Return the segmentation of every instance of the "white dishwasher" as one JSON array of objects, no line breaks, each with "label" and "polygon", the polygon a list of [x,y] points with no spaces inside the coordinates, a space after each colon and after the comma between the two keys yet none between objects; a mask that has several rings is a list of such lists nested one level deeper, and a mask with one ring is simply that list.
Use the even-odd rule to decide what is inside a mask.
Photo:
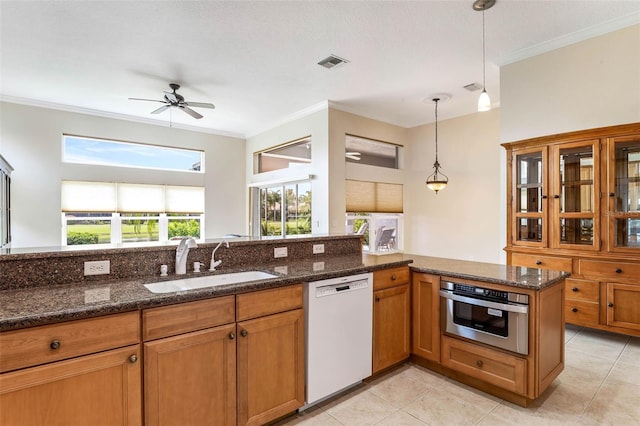
[{"label": "white dishwasher", "polygon": [[305,286],[306,352],[306,404],[301,410],[369,377],[372,373],[372,319],[373,273],[355,275],[319,281],[310,282]]}]

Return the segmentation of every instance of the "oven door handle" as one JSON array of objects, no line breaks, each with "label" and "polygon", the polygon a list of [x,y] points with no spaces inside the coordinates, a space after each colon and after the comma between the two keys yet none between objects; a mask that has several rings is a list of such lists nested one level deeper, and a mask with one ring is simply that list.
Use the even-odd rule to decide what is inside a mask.
[{"label": "oven door handle", "polygon": [[440,290],[439,295],[444,298],[469,304],[501,310],[511,312],[521,313],[528,314],[528,305],[518,305],[506,304],[488,301],[476,298],[467,297],[451,293],[445,290]]}]

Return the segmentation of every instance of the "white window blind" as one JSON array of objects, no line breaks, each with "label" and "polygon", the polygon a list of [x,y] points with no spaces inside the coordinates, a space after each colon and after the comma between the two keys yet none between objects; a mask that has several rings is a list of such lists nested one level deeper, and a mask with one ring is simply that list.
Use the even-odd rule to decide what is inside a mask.
[{"label": "white window blind", "polygon": [[346,212],[353,212],[392,213],[403,213],[403,185],[387,183],[350,180],[346,180]]},{"label": "white window blind", "polygon": [[63,212],[119,212],[134,213],[138,212],[147,213],[204,213],[204,187],[131,184],[100,182],[62,181],[61,190],[61,208]]}]

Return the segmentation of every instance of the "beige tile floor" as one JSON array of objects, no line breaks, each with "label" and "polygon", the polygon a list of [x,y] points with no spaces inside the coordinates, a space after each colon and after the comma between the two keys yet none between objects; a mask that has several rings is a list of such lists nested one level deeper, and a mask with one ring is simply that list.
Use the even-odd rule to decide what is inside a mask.
[{"label": "beige tile floor", "polygon": [[566,332],[566,362],[564,371],[531,407],[523,408],[456,382],[414,364],[407,364],[369,383],[363,384],[345,394],[281,421],[277,426],[302,425],[308,426],[357,425],[514,425],[520,426],[533,425],[640,425],[640,338],[626,336],[567,325]]}]

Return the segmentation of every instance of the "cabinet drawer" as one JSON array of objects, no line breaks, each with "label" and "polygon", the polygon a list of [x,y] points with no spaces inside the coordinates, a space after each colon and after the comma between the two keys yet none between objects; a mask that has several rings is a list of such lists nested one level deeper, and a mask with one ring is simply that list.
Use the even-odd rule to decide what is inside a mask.
[{"label": "cabinet drawer", "polygon": [[565,302],[565,318],[566,322],[576,324],[599,324],[599,304],[590,302],[566,299]]},{"label": "cabinet drawer", "polygon": [[79,356],[138,343],[140,339],[140,328],[139,311],[73,321],[18,330],[8,331],[0,333],[0,346],[2,353],[0,360],[0,371],[3,372]]},{"label": "cabinet drawer", "polygon": [[373,291],[404,284],[408,284],[410,275],[408,267],[400,267],[396,268],[374,271],[373,276]]},{"label": "cabinet drawer", "polygon": [[230,323],[235,322],[235,300],[233,295],[223,297],[199,301],[184,303],[177,305],[147,309],[143,310],[143,337],[144,341],[175,335]]},{"label": "cabinet drawer", "polygon": [[579,262],[579,272],[581,275],[605,278],[613,280],[627,279],[632,280],[640,280],[640,263],[605,261],[588,260],[582,259]]},{"label": "cabinet drawer", "polygon": [[442,364],[449,368],[521,395],[526,395],[526,380],[527,364],[526,359],[455,339],[442,336]]},{"label": "cabinet drawer", "polygon": [[599,303],[599,282],[597,281],[584,280],[571,278],[567,278],[565,281],[565,289],[566,299],[578,300],[595,303]]},{"label": "cabinet drawer", "polygon": [[511,264],[517,266],[529,267],[550,270],[572,272],[572,259],[559,257],[529,254],[513,253],[511,257]]},{"label": "cabinet drawer", "polygon": [[241,294],[236,296],[236,307],[237,321],[249,319],[303,307],[303,290],[302,283],[290,286],[258,291],[250,293]]}]

